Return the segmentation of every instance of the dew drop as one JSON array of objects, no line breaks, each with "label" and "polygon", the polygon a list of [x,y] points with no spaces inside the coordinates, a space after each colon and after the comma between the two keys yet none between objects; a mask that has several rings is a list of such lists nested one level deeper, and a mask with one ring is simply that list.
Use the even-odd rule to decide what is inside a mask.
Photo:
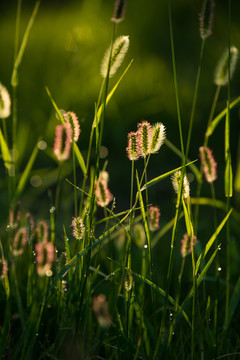
[{"label": "dew drop", "polygon": [[9,225],[6,226],[6,231],[9,231],[11,228],[11,226]]},{"label": "dew drop", "polygon": [[219,266],[218,269],[219,272],[223,269]]},{"label": "dew drop", "polygon": [[55,209],[55,208],[56,207],[52,206],[49,211],[50,213],[54,213]]},{"label": "dew drop", "polygon": [[39,336],[39,334],[37,333],[34,335]]},{"label": "dew drop", "polygon": [[148,246],[146,243],[144,246],[145,249],[149,247]]},{"label": "dew drop", "polygon": [[220,248],[219,246],[218,251],[221,251],[221,247]]}]

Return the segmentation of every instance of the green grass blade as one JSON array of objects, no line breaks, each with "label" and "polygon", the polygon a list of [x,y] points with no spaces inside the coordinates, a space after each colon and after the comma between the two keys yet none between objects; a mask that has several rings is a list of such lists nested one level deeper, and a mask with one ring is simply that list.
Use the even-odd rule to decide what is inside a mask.
[{"label": "green grass blade", "polygon": [[184,198],[182,202],[183,206],[185,219],[185,221],[187,232],[191,237],[194,235],[193,226],[191,219],[191,218],[188,207],[187,206],[184,200]]},{"label": "green grass blade", "polygon": [[[133,59],[132,59],[127,67],[117,82],[113,88],[109,93],[107,96],[106,101],[106,105],[108,104],[115,92],[123,78],[129,69],[133,61]],[[103,103],[99,108],[96,115],[95,116],[93,124],[94,127],[96,127],[96,125],[99,121],[100,120],[103,109]]]},{"label": "green grass blade", "polygon": [[228,197],[232,197],[233,189],[233,183],[232,166],[231,161],[230,142],[229,140],[230,136],[230,125],[229,112],[227,112],[225,124],[225,176],[224,180],[225,188],[225,196]]},{"label": "green grass blade", "polygon": [[35,4],[33,11],[27,26],[26,30],[24,34],[23,39],[16,58],[14,65],[11,81],[11,85],[15,88],[18,84],[18,69],[23,57],[24,53],[28,40],[30,32],[34,22],[40,5],[40,1],[37,1]]},{"label": "green grass blade", "polygon": [[[165,300],[166,296],[166,292],[161,288],[159,287],[150,280],[137,273],[126,267],[109,258],[107,258],[111,261],[131,272],[131,274],[140,280],[144,282],[157,292],[163,297],[163,300]],[[191,323],[187,315],[180,305],[179,306],[178,304],[177,309],[184,317],[190,327],[191,327]],[[167,298],[170,303],[174,306],[176,306],[176,303],[174,299],[169,295],[168,294]]]},{"label": "green grass blade", "polygon": [[0,130],[0,144],[2,155],[2,156],[4,163],[5,166],[8,171],[12,162],[11,156],[10,153],[8,146],[2,133],[1,128]]},{"label": "green grass blade", "polygon": [[206,256],[211,247],[219,234],[223,227],[227,221],[232,211],[232,209],[231,209],[220,224],[214,233],[211,237],[206,245],[205,249],[204,250],[199,257],[197,261],[196,266],[195,274],[196,276],[199,269],[201,263]]},{"label": "green grass blade", "polygon": [[[211,136],[213,133],[215,129],[224,116],[227,114],[228,108],[226,107],[218,116],[214,118],[209,127],[206,134],[208,135],[206,136]],[[240,95],[237,99],[230,103],[230,109],[231,109],[235,106],[240,102]]]},{"label": "green grass blade", "polygon": [[49,97],[56,112],[60,120],[64,125],[65,123],[65,122],[62,114],[56,103],[53,98],[48,88],[49,87],[45,87],[47,93]]},{"label": "green grass blade", "polygon": [[235,312],[239,302],[240,298],[240,276],[239,278],[233,292],[232,297],[230,302],[228,311],[228,315],[227,320],[225,317],[224,328],[226,330],[228,329],[231,322],[233,316]]},{"label": "green grass blade", "polygon": [[37,142],[30,158],[22,174],[17,187],[15,196],[15,200],[20,196],[25,186],[31,171],[33,165],[35,160],[38,153],[38,144],[40,140],[40,138],[38,138]]},{"label": "green grass blade", "polygon": [[75,153],[79,164],[83,173],[84,176],[86,173],[86,166],[82,155],[77,144],[75,143],[77,142],[73,142],[73,149]]},{"label": "green grass blade", "polygon": [[139,197],[139,200],[141,211],[143,222],[145,232],[147,241],[148,251],[148,258],[150,269],[150,275],[152,279],[152,267],[151,250],[150,235],[148,223],[146,214],[143,201],[142,195],[140,187],[139,179],[137,173],[137,185]]},{"label": "green grass blade", "polygon": [[[161,175],[149,181],[145,184],[144,185],[141,189],[141,191],[145,190],[145,189],[150,187],[161,181],[167,177],[171,176],[171,175],[177,171],[182,169],[183,167],[184,166],[179,166],[181,167],[175,168],[175,169]],[[186,166],[188,166],[199,160],[195,160],[185,165]]]}]

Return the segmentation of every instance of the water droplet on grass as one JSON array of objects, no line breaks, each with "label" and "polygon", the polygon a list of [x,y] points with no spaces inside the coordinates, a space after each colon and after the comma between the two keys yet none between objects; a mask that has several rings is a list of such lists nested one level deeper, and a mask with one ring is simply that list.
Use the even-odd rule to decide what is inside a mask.
[{"label": "water droplet on grass", "polygon": [[219,272],[223,269],[219,266],[218,269]]},{"label": "water droplet on grass", "polygon": [[55,208],[56,207],[52,206],[49,211],[50,213],[54,213],[55,209]]},{"label": "water droplet on grass", "polygon": [[149,247],[148,246],[146,243],[144,246],[145,249]]}]

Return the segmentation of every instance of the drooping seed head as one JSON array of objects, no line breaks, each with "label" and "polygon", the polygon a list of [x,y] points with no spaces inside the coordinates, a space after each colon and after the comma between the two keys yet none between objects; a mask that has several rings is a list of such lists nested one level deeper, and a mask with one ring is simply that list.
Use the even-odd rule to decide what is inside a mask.
[{"label": "drooping seed head", "polygon": [[150,154],[155,153],[159,150],[163,143],[166,137],[165,128],[165,126],[161,123],[157,123],[152,126],[150,144]]},{"label": "drooping seed head", "polygon": [[75,239],[79,240],[83,239],[85,232],[85,227],[83,221],[83,219],[79,217],[74,217],[71,224],[72,228],[72,233]]},{"label": "drooping seed head", "polygon": [[11,229],[15,229],[19,224],[21,217],[21,203],[22,202],[18,201],[13,208],[10,209],[9,214],[9,228]]},{"label": "drooping seed head", "polygon": [[95,195],[97,200],[97,204],[102,207],[106,207],[110,202],[112,198],[112,196],[107,186],[107,183],[104,181],[100,179],[99,179],[95,181]]},{"label": "drooping seed head", "polygon": [[138,132],[130,132],[128,135],[128,145],[126,149],[129,160],[135,160],[139,159],[140,154],[139,141]]},{"label": "drooping seed head", "polygon": [[[181,177],[182,175],[181,170],[179,170],[174,173],[171,178],[173,187],[176,193],[178,194],[180,186]],[[186,198],[190,195],[190,188],[188,179],[186,175],[183,176],[182,194],[183,197]]]},{"label": "drooping seed head", "polygon": [[77,142],[79,138],[80,132],[81,132],[79,123],[78,118],[74,112],[68,112],[63,115],[65,121],[71,125],[72,131],[72,136],[74,141]]},{"label": "drooping seed head", "polygon": [[112,47],[112,51],[110,63],[109,65],[109,62],[111,50],[111,45],[110,47],[106,52],[103,59],[101,66],[101,71],[100,69],[101,75],[105,78],[106,78],[108,73],[108,68],[110,65],[109,72],[109,77],[112,77],[116,72],[122,63],[126,53],[128,51],[129,45],[129,36],[119,36],[115,41]]},{"label": "drooping seed head", "polygon": [[212,34],[213,18],[213,12],[215,4],[213,0],[204,0],[201,12],[199,16],[200,24],[200,36],[202,39],[206,39],[208,37]]},{"label": "drooping seed head", "polygon": [[[229,50],[227,49],[226,49],[219,61],[219,62],[216,68],[214,80],[215,84],[219,86],[224,86],[228,84],[228,78],[229,54]],[[236,67],[238,56],[238,50],[235,46],[231,46],[230,48],[230,79],[232,78]]]},{"label": "drooping seed head", "polygon": [[54,245],[50,242],[46,242],[48,243],[37,243],[35,246],[36,256],[37,272],[39,276],[43,276],[48,274],[47,273],[51,270],[53,261],[54,261]]},{"label": "drooping seed head", "polygon": [[11,101],[10,96],[6,87],[0,83],[0,118],[6,118],[10,116],[11,112]]},{"label": "drooping seed head", "polygon": [[212,151],[209,147],[203,146],[199,148],[201,163],[202,163],[203,171],[205,178],[207,182],[211,183],[217,179],[217,164],[212,153]]},{"label": "drooping seed head", "polygon": [[0,279],[3,279],[6,275],[8,271],[7,261],[2,259],[1,257],[0,259]]},{"label": "drooping seed head", "polygon": [[59,161],[63,161],[68,159],[70,155],[72,138],[73,134],[71,126],[69,123],[65,123],[67,124],[61,124],[56,126],[55,141],[54,146],[54,150],[53,150],[56,157]]},{"label": "drooping seed head", "polygon": [[144,122],[138,124],[138,140],[140,152],[140,155],[145,158],[150,151],[150,144],[152,132],[152,128],[150,124],[146,121],[142,121]]},{"label": "drooping seed head", "polygon": [[155,206],[151,206],[149,209],[149,227],[151,231],[154,231],[158,229],[159,227],[160,210],[159,208]]},{"label": "drooping seed head", "polygon": [[102,328],[108,328],[111,326],[112,322],[111,316],[109,312],[109,309],[105,294],[100,294],[100,295],[93,297],[92,302],[93,311],[96,317],[99,324]]},{"label": "drooping seed head", "polygon": [[21,227],[16,233],[14,237],[13,243],[13,247],[12,251],[14,256],[18,256],[22,254],[23,254],[25,246],[26,246],[28,238],[28,231],[26,227]]},{"label": "drooping seed head", "polygon": [[185,235],[184,233],[183,239],[181,241],[181,246],[180,251],[181,255],[183,258],[185,257],[192,252],[192,250],[196,243],[196,237],[195,235],[192,237],[186,233]]},{"label": "drooping seed head", "polygon": [[127,2],[127,0],[116,0],[115,3],[113,15],[111,19],[111,21],[117,23],[118,23],[125,19],[124,18]]}]

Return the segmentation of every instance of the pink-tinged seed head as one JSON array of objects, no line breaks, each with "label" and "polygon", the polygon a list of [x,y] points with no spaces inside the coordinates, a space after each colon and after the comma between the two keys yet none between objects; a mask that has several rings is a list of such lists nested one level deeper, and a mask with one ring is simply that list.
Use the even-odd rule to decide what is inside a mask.
[{"label": "pink-tinged seed head", "polygon": [[26,246],[28,237],[28,231],[26,227],[21,227],[16,233],[14,237],[13,244],[13,250],[12,248],[13,254],[14,256],[18,256],[22,254],[23,254],[25,246]]},{"label": "pink-tinged seed head", "polygon": [[129,160],[135,160],[139,159],[140,153],[139,143],[138,132],[130,132],[128,135],[128,146],[126,149]]},{"label": "pink-tinged seed head", "polygon": [[2,259],[1,257],[0,259],[0,279],[3,279],[7,273],[8,271],[7,261]]},{"label": "pink-tinged seed head", "polygon": [[46,242],[48,243],[37,243],[35,246],[36,256],[37,272],[39,276],[43,276],[46,275],[49,270],[51,270],[53,261],[54,261],[54,245],[50,242]]},{"label": "pink-tinged seed head", "polygon": [[96,317],[99,324],[102,328],[108,328],[111,326],[112,322],[111,316],[109,312],[109,309],[107,301],[105,295],[101,294],[92,298],[92,305],[93,311]]},{"label": "pink-tinged seed head", "polygon": [[65,125],[61,124],[56,126],[55,139],[54,148],[53,150],[56,157],[59,161],[63,161],[68,159],[70,157],[71,145],[73,134],[73,132],[70,124],[66,123]]},{"label": "pink-tinged seed head", "polygon": [[69,123],[72,129],[72,136],[74,141],[77,142],[79,138],[80,132],[81,132],[79,123],[78,118],[74,112],[68,112],[63,115],[65,122],[68,123]]},{"label": "pink-tinged seed head", "polygon": [[196,237],[195,235],[192,237],[186,233],[185,235],[184,233],[183,239],[181,241],[181,246],[180,250],[182,258],[183,257],[185,257],[192,252],[192,250],[196,243]]},{"label": "pink-tinged seed head", "polygon": [[72,233],[75,239],[79,240],[83,239],[85,232],[85,227],[82,218],[78,217],[74,217],[71,225],[73,229],[72,228]]},{"label": "pink-tinged seed head", "polygon": [[213,16],[214,12],[213,12],[215,4],[213,0],[204,0],[201,12],[199,16],[200,23],[199,24],[200,36],[202,39],[206,39],[208,37],[212,34],[213,18]]},{"label": "pink-tinged seed head", "polygon": [[125,10],[126,10],[127,0],[116,0],[115,3],[113,15],[111,19],[112,22],[118,23],[124,20]]},{"label": "pink-tinged seed head", "polygon": [[142,121],[142,123],[139,123],[138,126],[138,140],[140,152],[140,156],[144,157],[145,158],[150,152],[150,143],[152,131],[152,128],[150,124],[146,121]]},{"label": "pink-tinged seed head", "polygon": [[155,206],[151,206],[149,209],[149,227],[151,231],[154,231],[158,229],[159,227],[160,210],[159,208]]},{"label": "pink-tinged seed head", "polygon": [[217,164],[212,153],[212,151],[209,147],[203,146],[199,148],[201,163],[202,163],[203,171],[205,178],[207,182],[211,183],[217,179]]},{"label": "pink-tinged seed head", "polygon": [[112,200],[112,196],[107,186],[107,183],[104,181],[100,179],[99,179],[95,181],[95,195],[97,200],[97,204],[102,207],[106,207],[110,202]]}]

